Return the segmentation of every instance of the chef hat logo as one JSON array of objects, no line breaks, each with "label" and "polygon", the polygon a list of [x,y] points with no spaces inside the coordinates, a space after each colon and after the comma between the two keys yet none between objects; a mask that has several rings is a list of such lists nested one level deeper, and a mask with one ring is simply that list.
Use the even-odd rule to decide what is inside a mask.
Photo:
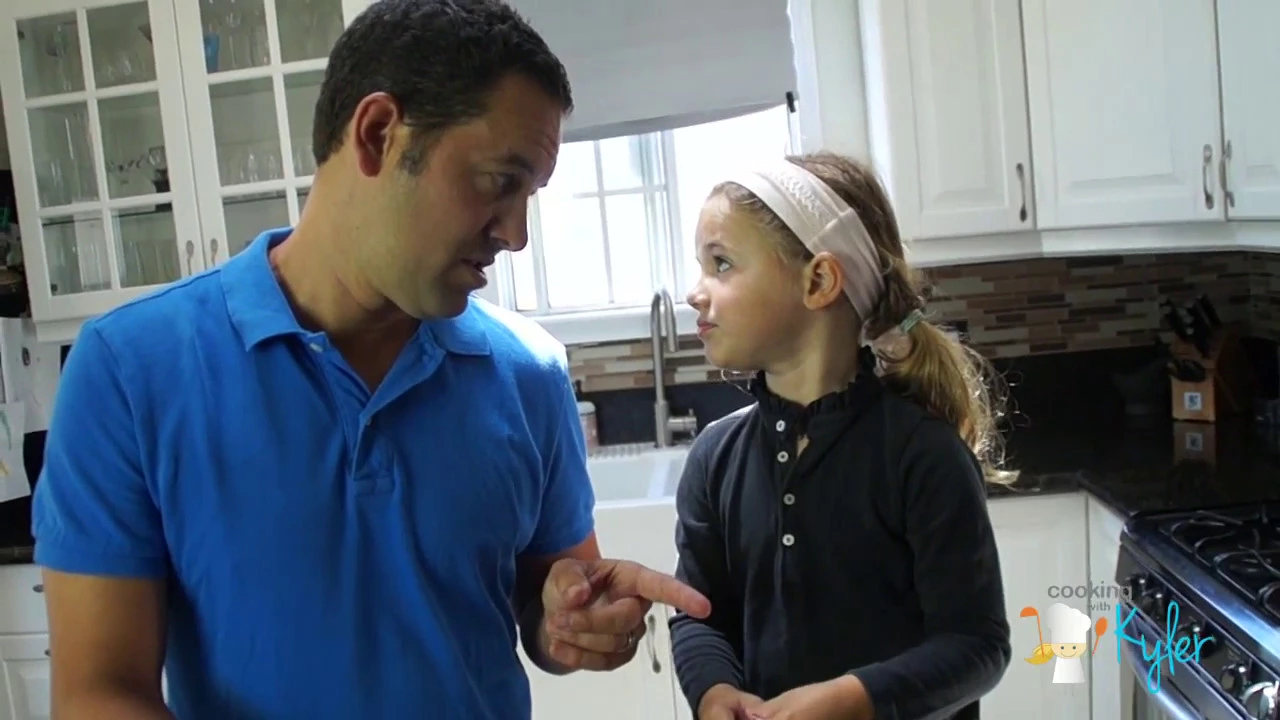
[{"label": "chef hat logo", "polygon": [[[1082,649],[1074,646],[1084,645],[1083,651],[1096,651],[1098,642],[1107,630],[1108,624],[1105,617],[1099,618],[1095,626],[1087,613],[1062,603],[1054,603],[1042,613],[1032,606],[1023,607],[1019,617],[1035,619],[1039,642],[1025,662],[1035,665],[1041,665],[1051,662],[1056,657],[1069,658],[1078,657]],[[1088,635],[1092,629],[1094,635],[1093,648],[1089,647]]]},{"label": "chef hat logo", "polygon": [[1049,607],[1046,616],[1051,644],[1078,644],[1087,642],[1087,635],[1092,626],[1092,622],[1088,615],[1083,612],[1062,603],[1055,603]]}]

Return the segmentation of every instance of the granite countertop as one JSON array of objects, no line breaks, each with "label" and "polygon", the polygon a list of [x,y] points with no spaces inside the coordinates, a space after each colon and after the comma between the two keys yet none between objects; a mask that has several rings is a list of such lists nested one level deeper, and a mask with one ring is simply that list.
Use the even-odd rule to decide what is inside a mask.
[{"label": "granite countertop", "polygon": [[[1111,417],[1079,422],[1019,427],[1006,434],[1006,452],[1009,468],[1020,470],[1022,477],[1011,488],[993,487],[990,496],[996,498],[1085,490],[1123,516],[1153,511],[1196,508],[1280,500],[1280,427],[1257,426],[1245,418],[1212,424],[1176,423],[1168,418],[1146,419]],[[1200,453],[1187,450],[1187,433],[1198,434],[1204,449]]]},{"label": "granite countertop", "polygon": [[[991,499],[1086,491],[1126,517],[1141,512],[1280,500],[1280,427],[1262,427],[1245,420],[1209,424],[1175,423],[1166,417],[1145,420],[1120,417],[1083,417],[1076,415],[1060,422],[1018,425],[1006,434],[1007,467],[1020,470],[1021,478],[1010,487],[992,486]],[[30,498],[0,503],[0,564],[31,563],[33,542],[30,533]],[[1201,432],[1205,451],[1197,454],[1178,450],[1186,445],[1186,430]]]}]

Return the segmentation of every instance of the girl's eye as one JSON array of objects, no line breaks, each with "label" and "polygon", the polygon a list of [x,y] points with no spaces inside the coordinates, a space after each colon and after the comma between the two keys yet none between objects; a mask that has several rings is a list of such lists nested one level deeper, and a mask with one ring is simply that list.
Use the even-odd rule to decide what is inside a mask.
[{"label": "girl's eye", "polygon": [[713,265],[717,272],[726,272],[732,267],[728,260],[722,257],[713,257]]}]

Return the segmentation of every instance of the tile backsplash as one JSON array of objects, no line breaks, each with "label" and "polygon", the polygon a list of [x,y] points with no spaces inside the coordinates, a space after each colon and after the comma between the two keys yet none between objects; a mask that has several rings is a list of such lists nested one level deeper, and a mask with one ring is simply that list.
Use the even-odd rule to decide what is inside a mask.
[{"label": "tile backsplash", "polygon": [[[1171,336],[1162,329],[1158,304],[1161,298],[1186,299],[1205,293],[1212,299],[1224,321],[1246,323],[1253,334],[1280,340],[1280,256],[1259,253],[1221,252],[1042,259],[935,268],[926,273],[931,289],[927,310],[932,320],[966,329],[970,345],[995,358],[1150,345],[1159,334],[1167,340]],[[646,341],[569,347],[571,370],[583,393],[653,386],[650,344]],[[690,384],[719,379],[719,372],[707,365],[697,338],[681,338],[680,351],[667,356],[667,383]]]}]

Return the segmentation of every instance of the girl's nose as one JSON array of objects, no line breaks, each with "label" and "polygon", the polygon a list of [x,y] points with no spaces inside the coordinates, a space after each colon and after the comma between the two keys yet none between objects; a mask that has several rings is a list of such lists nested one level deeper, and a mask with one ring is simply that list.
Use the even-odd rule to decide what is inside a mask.
[{"label": "girl's nose", "polygon": [[705,303],[705,293],[702,292],[700,281],[690,290],[686,296],[686,302],[693,308],[701,310]]}]

